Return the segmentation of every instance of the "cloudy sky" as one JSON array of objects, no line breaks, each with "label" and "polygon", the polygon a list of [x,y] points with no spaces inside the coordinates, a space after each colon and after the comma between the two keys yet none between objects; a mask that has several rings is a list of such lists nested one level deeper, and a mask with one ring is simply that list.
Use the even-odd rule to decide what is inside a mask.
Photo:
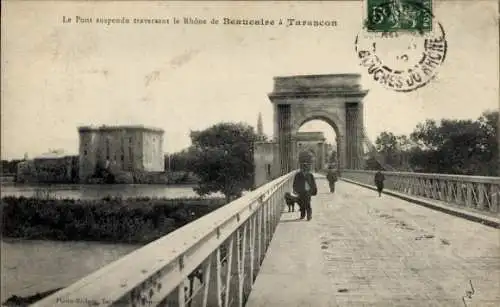
[{"label": "cloudy sky", "polygon": [[[365,100],[365,124],[368,136],[373,140],[380,132],[387,130],[397,133],[410,133],[417,123],[429,118],[476,118],[485,110],[499,108],[498,1],[437,1],[433,12],[444,27],[448,43],[446,62],[439,69],[437,78],[423,88],[410,93],[398,93],[384,88],[369,79],[354,54],[354,40],[362,25],[362,2],[355,1],[318,3],[252,3],[198,2],[188,3],[132,2],[93,2],[89,3],[2,1],[2,65],[1,154],[3,159],[20,158],[26,152],[32,157],[58,147],[74,154],[78,149],[77,127],[81,125],[96,125],[141,124],[163,128],[165,132],[165,151],[174,152],[190,145],[189,131],[203,129],[221,121],[241,121],[256,126],[258,112],[262,112],[265,132],[272,136],[272,106],[267,96],[273,86],[273,77],[302,74],[357,73],[363,74],[363,86],[370,91]],[[62,16],[77,17],[173,18],[190,16],[207,19],[228,17],[277,19],[284,18],[337,20],[336,28],[190,25],[142,25],[62,24]],[[321,129],[326,126],[308,124],[307,130]]]}]

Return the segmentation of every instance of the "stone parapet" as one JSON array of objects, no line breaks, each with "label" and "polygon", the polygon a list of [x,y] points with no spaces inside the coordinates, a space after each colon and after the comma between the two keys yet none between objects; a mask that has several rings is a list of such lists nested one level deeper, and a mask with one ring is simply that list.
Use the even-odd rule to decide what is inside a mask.
[{"label": "stone parapet", "polygon": [[361,88],[360,82],[361,74],[327,74],[323,75],[302,75],[282,77],[274,77],[274,87],[273,92],[269,94],[269,97],[272,101],[284,97],[328,97],[332,96],[337,97],[356,97],[361,98],[365,96],[368,91]]}]

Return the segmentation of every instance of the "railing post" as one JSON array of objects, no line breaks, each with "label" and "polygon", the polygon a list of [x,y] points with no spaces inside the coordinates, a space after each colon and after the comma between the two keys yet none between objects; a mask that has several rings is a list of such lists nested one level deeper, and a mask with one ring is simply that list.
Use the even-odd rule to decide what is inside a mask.
[{"label": "railing post", "polygon": [[423,191],[424,190],[423,185],[423,181],[425,181],[421,178],[416,178],[417,184],[417,194],[415,195],[420,196],[422,196],[424,194]]},{"label": "railing post", "polygon": [[270,242],[273,235],[273,230],[274,218],[275,214],[274,209],[276,190],[276,188],[274,188],[269,200],[269,209],[268,236],[268,246]]},{"label": "railing post", "polygon": [[237,256],[238,278],[238,306],[241,307],[243,306],[243,300],[244,300],[243,296],[244,270],[245,258],[246,250],[245,245],[246,247],[246,240],[248,223],[245,223],[243,230],[243,235],[241,239],[241,232],[242,231],[238,230],[237,251]]},{"label": "railing post", "polygon": [[429,179],[424,179],[424,196],[428,198],[432,198],[432,194],[431,193],[432,187],[431,183]]},{"label": "railing post", "polygon": [[[179,307],[185,307],[186,296],[185,281],[178,286],[178,303]],[[180,267],[183,268],[184,256],[181,256],[178,261],[181,263]]]},{"label": "railing post", "polygon": [[451,181],[450,180],[447,184],[447,194],[446,201],[448,202],[452,202],[454,198],[454,192],[453,194],[454,188],[454,183]]},{"label": "railing post", "polygon": [[263,259],[263,254],[264,256],[266,252],[266,248],[267,228],[267,221],[266,223],[267,215],[267,205],[269,201],[269,199],[266,199],[264,202],[263,206],[262,217],[262,240],[261,238],[262,246],[261,253],[259,257],[260,257],[260,263]]},{"label": "railing post", "polygon": [[269,230],[268,235],[269,236],[268,243],[269,246],[271,239],[273,235],[273,229],[275,213],[275,202],[276,188],[273,188],[271,196],[269,202],[270,200],[269,205],[270,208],[269,213],[269,223],[268,221],[269,226]]},{"label": "railing post", "polygon": [[273,199],[272,194],[270,194],[266,204],[267,211],[266,212],[266,229],[265,252],[267,252],[270,240],[271,232],[271,226],[272,206],[272,201]]},{"label": "railing post", "polygon": [[[485,196],[487,197],[487,191],[486,184],[481,183],[479,184],[478,185],[478,193],[477,208],[480,210],[484,210],[485,208],[484,204]],[[489,211],[489,208],[488,209]]]},{"label": "railing post", "polygon": [[223,292],[222,287],[222,278],[221,273],[222,275],[221,260],[221,255],[220,246],[217,250],[216,255],[216,283],[217,301],[218,307],[222,307],[223,306],[222,293]]},{"label": "railing post", "polygon": [[464,205],[463,194],[463,190],[462,183],[459,181],[457,181],[456,184],[456,199],[458,204],[460,205]]},{"label": "railing post", "polygon": [[277,193],[276,210],[275,225],[275,229],[278,227],[282,212],[282,210],[284,190],[285,185],[281,185]]},{"label": "railing post", "polygon": [[254,264],[255,266],[255,243],[256,237],[255,239],[256,227],[256,223],[257,215],[255,214],[251,217],[250,230],[250,270],[251,284],[253,284],[255,277]]},{"label": "railing post", "polygon": [[500,191],[499,187],[495,185],[491,185],[489,198],[490,200],[490,211],[497,213],[499,212],[500,198]]},{"label": "railing post", "polygon": [[433,199],[437,199],[436,200],[440,199],[439,194],[439,183],[437,179],[433,179],[432,182],[432,195]]},{"label": "railing post", "polygon": [[262,252],[262,246],[261,248],[262,242],[262,216],[264,208],[264,203],[262,198],[260,199],[259,200],[261,205],[260,206],[258,211],[257,230],[257,269],[261,268],[260,267],[260,264]]},{"label": "railing post", "polygon": [[446,201],[447,195],[446,191],[447,187],[446,182],[444,180],[440,180],[439,182],[440,186],[440,190],[439,194],[440,198],[438,198],[442,201]]},{"label": "railing post", "polygon": [[235,234],[230,235],[229,245],[227,259],[227,268],[226,279],[224,295],[224,307],[228,307],[229,305],[230,291],[231,277],[231,273],[233,262],[232,264],[233,258],[233,249],[235,242],[234,243],[234,238]]},{"label": "railing post", "polygon": [[211,268],[213,261],[213,254],[211,254],[208,258],[206,262],[205,267],[203,271],[203,278],[204,288],[202,305],[203,307],[207,307],[208,305],[208,297],[210,286]]}]

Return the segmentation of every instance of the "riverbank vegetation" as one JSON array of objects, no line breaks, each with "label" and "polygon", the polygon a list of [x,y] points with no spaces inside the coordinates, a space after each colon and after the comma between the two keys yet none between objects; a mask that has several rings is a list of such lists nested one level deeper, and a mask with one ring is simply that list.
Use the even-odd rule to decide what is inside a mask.
[{"label": "riverbank vegetation", "polygon": [[115,198],[104,198],[100,200],[48,199],[18,197],[5,197],[1,199],[2,220],[2,235],[7,238],[60,240],[65,241],[93,241],[121,243],[145,244],[155,240],[212,211],[224,205],[226,201],[222,198],[187,198],[181,199],[147,198],[131,198],[127,199]]}]

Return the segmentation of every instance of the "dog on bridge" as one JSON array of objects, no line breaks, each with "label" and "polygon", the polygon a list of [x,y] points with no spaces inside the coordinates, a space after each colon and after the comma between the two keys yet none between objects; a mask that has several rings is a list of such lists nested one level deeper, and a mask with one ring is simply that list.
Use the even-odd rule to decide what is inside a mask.
[{"label": "dog on bridge", "polygon": [[299,205],[298,197],[291,195],[291,193],[287,192],[286,192],[284,196],[285,201],[288,208],[288,212],[294,212],[295,210],[295,204]]}]

